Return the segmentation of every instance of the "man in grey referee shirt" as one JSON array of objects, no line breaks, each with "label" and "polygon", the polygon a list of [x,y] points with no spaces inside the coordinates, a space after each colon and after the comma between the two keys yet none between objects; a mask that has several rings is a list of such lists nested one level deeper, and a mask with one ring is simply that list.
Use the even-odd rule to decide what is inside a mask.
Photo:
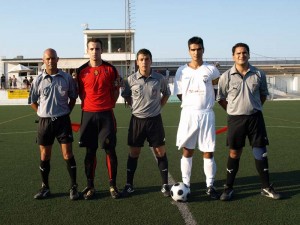
[{"label": "man in grey referee shirt", "polygon": [[164,196],[170,196],[170,189],[168,183],[168,161],[165,146],[165,136],[161,113],[162,106],[165,105],[171,93],[168,83],[164,76],[151,70],[152,58],[151,52],[147,49],[140,49],[137,54],[137,64],[139,68],[137,72],[133,74],[124,80],[125,87],[121,94],[125,99],[126,102],[131,106],[132,114],[129,127],[128,137],[129,153],[127,163],[127,182],[122,193],[124,197],[128,196],[134,192],[133,183],[134,174],[137,167],[137,163],[141,150],[144,145],[145,140],[149,141],[149,146],[152,147],[156,157],[162,180],[162,184],[161,191]]},{"label": "man in grey referee shirt", "polygon": [[50,189],[48,180],[50,171],[50,163],[52,147],[55,139],[59,142],[63,157],[67,164],[67,168],[71,179],[70,196],[70,200],[76,200],[79,198],[79,194],[77,190],[76,175],[76,164],[72,149],[73,137],[69,113],[70,114],[74,106],[78,96],[75,83],[72,77],[68,74],[57,68],[57,63],[59,59],[55,50],[50,48],[44,51],[43,58],[43,62],[45,66],[45,70],[39,75],[37,77],[32,84],[28,103],[36,111],[39,118],[37,143],[38,143],[40,151],[40,169],[42,180],[42,187],[34,197],[36,199],[44,199],[50,196]]}]

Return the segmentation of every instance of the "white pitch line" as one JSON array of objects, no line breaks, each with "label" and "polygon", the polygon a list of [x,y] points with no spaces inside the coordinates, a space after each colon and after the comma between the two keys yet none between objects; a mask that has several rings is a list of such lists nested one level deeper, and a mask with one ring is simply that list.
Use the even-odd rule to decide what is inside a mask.
[{"label": "white pitch line", "polygon": [[17,131],[15,132],[10,132],[4,133],[0,133],[0,135],[4,135],[17,134],[21,134],[34,133],[38,131]]},{"label": "white pitch line", "polygon": [[[300,127],[288,126],[265,126],[268,128],[289,128],[294,129],[292,128],[299,129]],[[166,128],[176,128],[179,126],[163,126]],[[227,125],[222,125],[224,126],[216,126],[216,128],[221,128]],[[294,122],[297,123],[299,122]]]},{"label": "white pitch line", "polygon": [[16,120],[21,119],[25,117],[31,116],[35,113],[33,113],[19,117],[9,120],[1,122],[0,125],[3,124],[11,122]]},{"label": "white pitch line", "polygon": [[265,118],[269,118],[278,120],[292,123],[300,123],[299,121],[293,121],[279,118],[272,117],[268,116],[264,116]]},{"label": "white pitch line", "polygon": [[[187,203],[182,203],[174,201],[173,201],[170,203],[176,205],[179,211],[185,222],[185,224],[192,225],[197,225],[197,223],[192,214],[187,205]],[[170,173],[168,171],[168,175],[169,185],[172,185],[176,183],[176,182]],[[156,161],[158,161],[157,160],[156,156],[152,147],[150,147],[151,150]]]},{"label": "white pitch line", "polygon": [[[23,134],[36,132],[38,131],[16,131],[14,132],[8,132],[0,133],[0,135],[4,135],[17,134]],[[292,129],[300,129],[300,127],[284,126],[265,126],[268,128],[277,128]],[[165,128],[175,128],[178,126],[165,126]],[[128,127],[117,127],[117,129],[128,129]],[[222,126],[215,126],[218,127],[224,127]]]},{"label": "white pitch line", "polygon": [[268,128],[281,128],[294,129],[300,129],[300,127],[284,126],[265,126]]}]

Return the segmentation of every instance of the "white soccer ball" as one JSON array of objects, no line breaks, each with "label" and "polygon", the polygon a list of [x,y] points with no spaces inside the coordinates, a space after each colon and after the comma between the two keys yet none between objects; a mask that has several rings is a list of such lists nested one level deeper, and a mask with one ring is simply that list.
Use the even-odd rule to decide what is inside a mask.
[{"label": "white soccer ball", "polygon": [[188,199],[190,195],[190,189],[187,185],[182,182],[178,182],[174,184],[171,189],[171,196],[173,199],[174,200],[180,202],[186,202]]}]

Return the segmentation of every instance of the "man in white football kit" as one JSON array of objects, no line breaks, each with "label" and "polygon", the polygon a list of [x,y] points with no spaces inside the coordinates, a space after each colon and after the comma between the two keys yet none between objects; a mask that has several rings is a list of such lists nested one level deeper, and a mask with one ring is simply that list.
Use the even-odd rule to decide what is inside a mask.
[{"label": "man in white football kit", "polygon": [[192,167],[192,159],[197,142],[199,150],[203,152],[203,164],[207,187],[206,194],[210,196],[213,199],[219,199],[219,195],[213,185],[216,172],[216,165],[213,153],[215,150],[215,140],[216,136],[215,131],[215,117],[213,109],[215,98],[212,81],[220,76],[218,69],[214,66],[203,62],[203,57],[204,49],[203,40],[199,37],[193,37],[188,41],[189,53],[192,59],[189,63],[178,68],[175,78],[174,87],[174,94],[178,96],[182,103],[181,106],[182,110],[177,135],[177,139],[176,144],[179,149],[183,148],[181,163],[182,181],[189,186]]}]

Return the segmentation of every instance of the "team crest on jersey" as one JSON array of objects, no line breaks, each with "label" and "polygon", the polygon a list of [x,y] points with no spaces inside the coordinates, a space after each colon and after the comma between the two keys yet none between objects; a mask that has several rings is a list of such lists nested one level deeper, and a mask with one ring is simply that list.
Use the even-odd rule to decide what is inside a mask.
[{"label": "team crest on jersey", "polygon": [[98,70],[94,70],[94,74],[95,76],[99,75],[99,71]]}]

